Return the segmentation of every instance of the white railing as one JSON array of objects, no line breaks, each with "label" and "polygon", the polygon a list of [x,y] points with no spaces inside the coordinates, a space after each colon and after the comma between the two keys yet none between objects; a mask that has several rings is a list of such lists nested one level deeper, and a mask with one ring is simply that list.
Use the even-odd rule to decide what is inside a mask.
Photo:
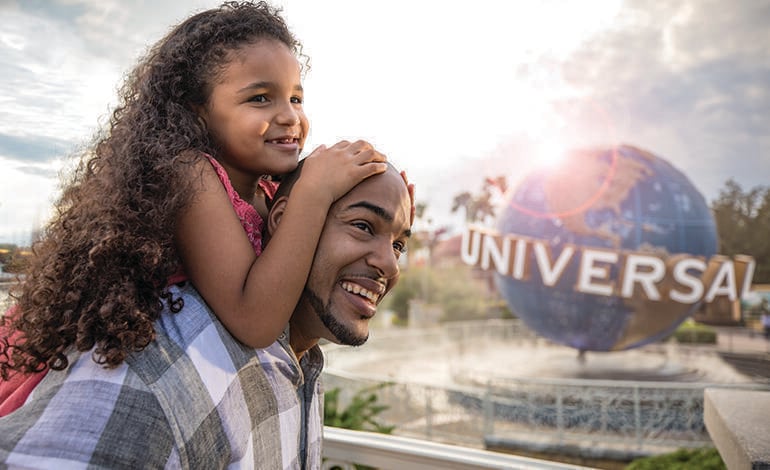
[{"label": "white railing", "polygon": [[375,467],[381,470],[395,469],[402,470],[414,470],[457,469],[467,470],[500,469],[565,470],[587,468],[561,463],[518,456],[403,437],[368,432],[354,431],[326,426],[324,432],[324,459],[323,470],[354,470],[356,465],[365,465]]}]

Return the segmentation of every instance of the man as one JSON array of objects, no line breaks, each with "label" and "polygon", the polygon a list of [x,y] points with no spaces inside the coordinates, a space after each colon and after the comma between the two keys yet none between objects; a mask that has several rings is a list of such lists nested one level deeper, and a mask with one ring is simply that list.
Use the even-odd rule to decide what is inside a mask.
[{"label": "man", "polygon": [[[94,363],[90,354],[71,353],[67,371],[50,371],[23,407],[0,420],[0,460],[9,466],[117,468],[220,468],[227,465],[251,468],[319,468],[321,463],[322,397],[319,380],[324,361],[317,343],[321,337],[340,344],[361,345],[368,338],[368,323],[381,299],[399,280],[398,256],[404,251],[410,232],[413,202],[405,179],[391,166],[386,172],[366,179],[330,207],[303,295],[283,335],[268,348],[255,350],[244,347],[230,336],[190,284],[171,287],[172,296],[185,302],[180,314],[164,313],[156,325],[157,339],[116,369],[105,369]],[[281,184],[267,219],[267,238],[280,222],[296,173]]]},{"label": "man", "polygon": [[768,313],[763,313],[761,317],[761,321],[765,338],[769,340],[770,340],[770,314]]}]

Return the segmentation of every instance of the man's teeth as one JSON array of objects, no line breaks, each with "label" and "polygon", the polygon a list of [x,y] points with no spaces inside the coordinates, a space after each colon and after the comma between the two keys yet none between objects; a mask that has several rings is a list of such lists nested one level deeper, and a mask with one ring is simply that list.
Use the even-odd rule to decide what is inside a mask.
[{"label": "man's teeth", "polygon": [[343,289],[354,294],[364,297],[373,302],[377,301],[380,295],[376,293],[363,288],[357,284],[347,282],[343,282],[341,285]]}]

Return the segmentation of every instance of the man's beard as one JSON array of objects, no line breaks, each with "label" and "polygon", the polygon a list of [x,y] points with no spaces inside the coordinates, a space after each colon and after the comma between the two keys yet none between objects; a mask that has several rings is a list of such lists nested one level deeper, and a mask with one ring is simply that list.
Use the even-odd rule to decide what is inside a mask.
[{"label": "man's beard", "polygon": [[331,300],[325,306],[319,296],[306,286],[303,291],[305,297],[312,308],[326,327],[334,336],[338,340],[340,344],[352,346],[359,346],[365,343],[368,338],[368,333],[365,335],[358,335],[335,318],[331,309]]}]

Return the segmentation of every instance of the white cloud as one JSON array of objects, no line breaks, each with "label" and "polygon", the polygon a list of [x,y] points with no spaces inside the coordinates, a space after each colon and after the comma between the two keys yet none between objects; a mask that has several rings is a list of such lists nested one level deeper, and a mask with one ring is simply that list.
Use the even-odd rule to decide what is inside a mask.
[{"label": "white cloud", "polygon": [[70,140],[79,140],[96,126],[98,117],[107,112],[110,98],[120,74],[118,65],[105,58],[89,54],[82,38],[66,24],[55,19],[29,15],[21,10],[6,12],[3,37],[15,46],[0,51],[0,64],[3,74],[0,90],[0,101],[4,104],[0,110],[0,133],[17,136],[33,136]]},{"label": "white cloud", "polygon": [[51,177],[51,173],[56,174],[58,164],[36,165],[40,174],[31,174],[30,170],[24,171],[19,169],[20,164],[0,158],[0,167],[4,168],[0,175],[0,241],[21,244],[27,243],[32,231],[47,221],[51,214],[51,205],[57,193],[58,185],[56,179]]},{"label": "white cloud", "polygon": [[[345,138],[368,138],[411,174],[420,195],[439,212],[448,213],[448,200],[462,190],[477,190],[482,177],[508,170],[514,177],[524,172],[538,148],[605,140],[625,141],[649,149],[684,171],[709,200],[730,175],[746,187],[767,183],[770,166],[770,95],[769,12],[762,2],[648,0],[573,2],[562,0],[507,2],[480,0],[475,2],[394,0],[387,2],[285,0],[281,2],[289,25],[304,44],[313,66],[306,80],[306,108],[312,123],[310,146]],[[0,136],[28,137],[82,143],[113,104],[119,80],[141,53],[187,15],[219,1],[61,0],[42,4],[2,3],[4,21],[0,35]],[[4,208],[14,203],[0,198],[0,222],[5,226]],[[10,173],[3,171],[0,181],[4,186]]]}]

